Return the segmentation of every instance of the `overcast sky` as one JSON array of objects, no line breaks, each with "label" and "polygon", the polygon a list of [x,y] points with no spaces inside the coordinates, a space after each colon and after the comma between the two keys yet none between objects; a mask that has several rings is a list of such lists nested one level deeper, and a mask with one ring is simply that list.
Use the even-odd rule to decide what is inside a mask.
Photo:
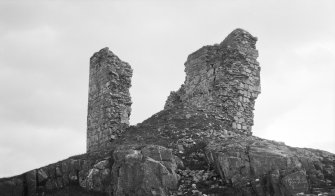
[{"label": "overcast sky", "polygon": [[14,175],[64,159],[72,155],[84,153],[86,149],[86,126],[89,59],[93,53],[106,46],[122,59],[130,64],[134,70],[131,92],[133,103],[130,123],[135,124],[140,122],[161,110],[170,91],[178,89],[185,79],[184,63],[189,54],[203,46],[219,43],[235,28],[243,28],[259,39],[257,46],[260,56],[262,92],[256,101],[254,135],[264,138],[280,141],[292,146],[318,148],[335,153],[335,1],[315,1],[269,0],[243,1],[239,0],[201,1],[188,0],[144,1],[82,1],[78,0],[50,1],[30,1],[0,0],[0,177]]}]

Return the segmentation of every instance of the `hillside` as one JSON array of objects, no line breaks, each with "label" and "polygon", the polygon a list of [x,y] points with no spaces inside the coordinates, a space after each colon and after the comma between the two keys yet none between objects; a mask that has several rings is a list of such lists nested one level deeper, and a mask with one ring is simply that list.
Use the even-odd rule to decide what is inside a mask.
[{"label": "hillside", "polygon": [[258,53],[256,46],[257,38],[242,29],[236,29],[219,44],[203,47],[188,56],[185,66],[186,80],[177,91],[172,91],[166,102],[164,109],[136,126],[129,126],[129,118],[131,111],[131,101],[129,90],[131,84],[132,70],[129,64],[121,60],[112,52],[105,48],[94,54],[91,59],[87,139],[88,145],[87,153],[69,158],[62,161],[9,178],[0,179],[0,196],[26,196],[41,195],[45,196],[82,195],[113,196],[152,195],[209,195],[213,196],[234,195],[244,196],[319,195],[335,195],[335,155],[321,150],[291,147],[279,142],[262,139],[252,135],[252,127],[254,123],[254,104],[261,91],[260,74],[260,67],[257,61]]}]

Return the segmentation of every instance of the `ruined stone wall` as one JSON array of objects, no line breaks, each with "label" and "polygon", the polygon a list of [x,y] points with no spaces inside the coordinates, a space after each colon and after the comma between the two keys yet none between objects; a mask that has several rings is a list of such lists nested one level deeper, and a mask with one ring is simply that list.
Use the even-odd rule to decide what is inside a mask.
[{"label": "ruined stone wall", "polygon": [[90,60],[89,92],[88,105],[87,128],[87,150],[88,152],[107,147],[111,138],[115,138],[129,126],[129,118],[131,111],[131,99],[129,91],[131,84],[132,70],[129,64],[122,61],[107,48],[104,48],[92,56]]},{"label": "ruined stone wall", "polygon": [[222,119],[228,121],[234,131],[247,134],[251,134],[251,127],[253,124],[253,113],[255,100],[260,92],[260,69],[259,64],[256,59],[258,56],[258,52],[255,47],[257,39],[247,32],[241,29],[237,29],[230,33],[222,43],[211,46],[205,46],[190,55],[185,64],[186,79],[183,86],[176,92],[172,92],[165,105],[165,109],[172,108],[174,105],[182,103],[194,107],[200,108],[206,111],[215,113]]},{"label": "ruined stone wall", "polygon": [[[234,31],[219,45],[207,46],[190,55],[186,63],[186,80],[179,90],[170,94],[164,109],[143,122],[124,131],[128,124],[131,102],[129,94],[130,80],[132,73],[130,66],[121,60],[106,48],[94,54],[91,59],[88,118],[88,150],[93,152],[71,157],[65,160],[9,178],[0,178],[0,196],[145,196],[206,195],[249,196],[272,195],[276,196],[299,195],[335,195],[335,155],[325,151],[306,148],[296,148],[287,146],[283,143],[235,133],[231,130],[249,135],[252,122],[252,113],[255,99],[260,92],[259,79],[259,67],[256,59],[255,38],[245,31],[239,29]],[[107,140],[116,136],[111,148],[101,149],[109,144]],[[16,160],[15,164],[24,163],[20,160]],[[122,132],[122,137],[116,137]]]}]

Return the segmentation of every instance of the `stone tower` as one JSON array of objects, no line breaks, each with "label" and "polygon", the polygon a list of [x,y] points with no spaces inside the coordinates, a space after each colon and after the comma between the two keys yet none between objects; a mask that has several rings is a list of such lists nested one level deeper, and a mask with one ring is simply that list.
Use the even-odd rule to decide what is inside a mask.
[{"label": "stone tower", "polygon": [[212,46],[205,46],[188,56],[185,66],[186,78],[184,83],[177,92],[171,92],[165,105],[165,109],[169,109],[178,104],[183,104],[203,110],[213,114],[226,122],[227,126],[226,128],[235,132],[243,133],[248,135],[251,134],[251,128],[253,124],[253,113],[255,100],[260,92],[260,67],[257,61],[258,53],[255,47],[257,39],[243,29],[236,29],[225,38],[220,44],[216,44]]},{"label": "stone tower", "polygon": [[87,128],[87,152],[94,151],[108,146],[111,138],[115,138],[125,130],[129,125],[129,118],[131,111],[131,99],[129,91],[131,85],[132,69],[129,64],[121,60],[107,48],[103,48],[92,56],[90,60],[89,87],[88,105]]}]

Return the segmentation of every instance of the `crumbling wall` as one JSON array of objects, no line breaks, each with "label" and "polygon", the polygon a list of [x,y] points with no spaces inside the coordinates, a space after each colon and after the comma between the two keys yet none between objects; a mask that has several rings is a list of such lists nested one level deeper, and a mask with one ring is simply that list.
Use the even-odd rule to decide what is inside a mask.
[{"label": "crumbling wall", "polygon": [[164,110],[154,115],[140,124],[129,129],[114,141],[111,148],[101,149],[109,144],[107,140],[118,136],[128,125],[131,101],[129,94],[130,80],[132,73],[130,66],[121,60],[106,48],[91,57],[88,120],[88,150],[95,152],[74,156],[62,161],[9,178],[0,178],[0,196],[58,196],[69,195],[92,196],[113,196],[201,195],[251,195],[334,195],[335,179],[335,155],[324,151],[319,150],[289,147],[282,143],[240,134],[231,134],[231,131],[250,133],[248,128],[252,126],[252,111],[255,100],[260,91],[259,82],[259,67],[256,59],[255,38],[245,31],[239,29],[234,31],[219,45],[207,46],[190,55],[186,64],[186,81],[177,92],[172,92],[167,101]]},{"label": "crumbling wall", "polygon": [[125,130],[125,128],[129,126],[129,118],[131,111],[131,99],[129,91],[131,84],[132,70],[129,64],[120,60],[120,59],[107,48],[104,48],[93,55],[90,60],[89,91],[87,125],[87,152],[93,151],[101,148],[108,147],[110,138],[115,138]]},{"label": "crumbling wall", "polygon": [[255,100],[260,92],[260,69],[258,61],[257,63],[258,52],[255,47],[257,39],[247,32],[241,29],[237,29],[230,33],[222,43],[211,46],[205,46],[188,56],[185,66],[186,78],[183,86],[176,92],[171,92],[164,109],[169,109],[180,103],[185,104],[189,106],[196,107],[205,111],[213,112],[221,116],[223,120],[229,121],[232,130],[242,133],[251,134],[251,127],[253,124],[253,113]]}]

